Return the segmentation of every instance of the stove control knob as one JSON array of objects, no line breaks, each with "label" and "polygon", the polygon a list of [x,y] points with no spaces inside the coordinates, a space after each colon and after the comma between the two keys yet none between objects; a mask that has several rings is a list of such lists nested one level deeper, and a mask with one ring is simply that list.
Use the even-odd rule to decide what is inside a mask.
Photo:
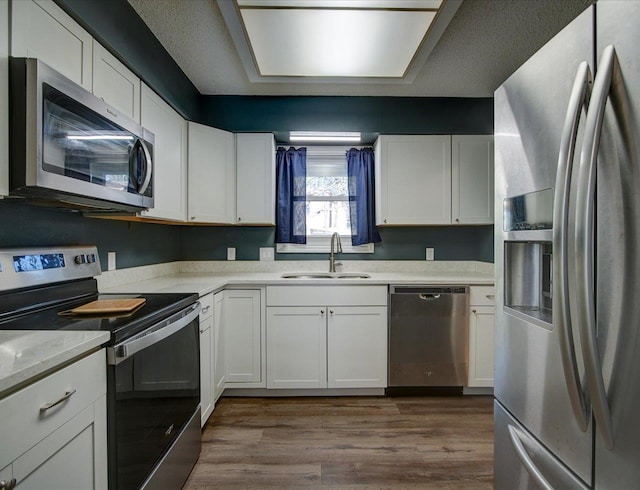
[{"label": "stove control knob", "polygon": [[86,255],[86,259],[87,263],[95,263],[96,261],[96,255],[92,253],[93,254],[88,254]]},{"label": "stove control knob", "polygon": [[84,255],[78,255],[74,257],[74,262],[79,265],[82,264],[86,263],[86,256]]}]

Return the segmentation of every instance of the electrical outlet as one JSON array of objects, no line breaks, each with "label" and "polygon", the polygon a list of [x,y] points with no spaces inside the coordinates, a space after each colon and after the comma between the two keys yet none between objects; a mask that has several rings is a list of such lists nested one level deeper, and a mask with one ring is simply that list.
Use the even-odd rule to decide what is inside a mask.
[{"label": "electrical outlet", "polygon": [[236,259],[236,249],[232,247],[228,248],[227,249],[227,260],[231,261],[235,261]]},{"label": "electrical outlet", "polygon": [[434,259],[434,248],[426,248],[426,260],[429,261],[433,261]]},{"label": "electrical outlet", "polygon": [[273,261],[274,259],[274,248],[272,247],[260,247],[259,251],[260,253],[260,260],[263,261]]},{"label": "electrical outlet", "polygon": [[108,260],[107,269],[109,271],[116,270],[116,252],[108,252],[107,256]]}]

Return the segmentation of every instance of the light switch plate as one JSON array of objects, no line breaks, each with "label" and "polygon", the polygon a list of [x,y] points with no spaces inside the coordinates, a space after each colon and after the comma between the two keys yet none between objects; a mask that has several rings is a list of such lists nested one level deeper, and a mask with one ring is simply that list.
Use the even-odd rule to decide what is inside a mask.
[{"label": "light switch plate", "polygon": [[434,259],[434,248],[426,248],[426,260],[429,261],[433,261]]},{"label": "light switch plate", "polygon": [[116,252],[108,252],[107,255],[108,260],[107,269],[109,271],[116,270]]},{"label": "light switch plate", "polygon": [[228,248],[227,249],[227,260],[231,261],[235,261],[236,259],[236,249],[232,247]]},{"label": "light switch plate", "polygon": [[259,251],[260,253],[260,260],[263,261],[273,261],[274,259],[274,248],[272,247],[260,247]]}]

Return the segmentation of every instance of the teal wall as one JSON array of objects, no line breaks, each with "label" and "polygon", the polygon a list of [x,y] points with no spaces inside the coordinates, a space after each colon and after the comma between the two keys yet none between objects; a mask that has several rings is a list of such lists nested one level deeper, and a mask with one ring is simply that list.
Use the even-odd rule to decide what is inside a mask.
[{"label": "teal wall", "polygon": [[[382,243],[375,244],[375,254],[346,254],[341,257],[345,260],[425,260],[425,247],[435,247],[435,260],[473,260],[493,262],[493,226],[430,226],[426,227],[397,227],[380,229]],[[236,260],[259,260],[259,247],[274,247],[275,228],[271,227],[183,227],[179,234],[179,255],[184,260],[226,260],[226,247],[236,247]],[[326,260],[328,254],[276,254],[276,260]]]},{"label": "teal wall", "polygon": [[[282,135],[291,130],[361,130],[372,140],[377,133],[395,134],[493,134],[493,99],[363,97],[277,97],[201,96],[126,0],[55,0],[58,4],[104,45],[108,47],[143,80],[161,95],[186,118],[232,131],[267,131]],[[106,266],[106,251],[118,252],[118,267],[130,267],[177,260],[224,260],[227,247],[237,247],[237,260],[257,260],[259,246],[274,246],[274,227],[196,227],[126,222],[87,218],[77,213],[14,203],[0,200],[0,247],[78,244],[96,244],[99,248],[102,266]],[[493,261],[493,226],[386,228],[380,231],[384,243],[376,245],[376,254],[348,255],[350,259],[399,260],[423,260],[425,247],[435,247],[436,260],[470,260]],[[276,259],[325,259],[327,255],[279,254]]]}]

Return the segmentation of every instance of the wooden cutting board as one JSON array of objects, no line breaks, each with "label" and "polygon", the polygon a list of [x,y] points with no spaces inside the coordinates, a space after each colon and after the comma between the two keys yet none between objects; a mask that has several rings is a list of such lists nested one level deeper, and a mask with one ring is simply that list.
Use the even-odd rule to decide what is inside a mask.
[{"label": "wooden cutting board", "polygon": [[131,299],[96,300],[81,306],[72,309],[64,313],[73,314],[92,314],[115,313],[123,313],[130,312],[146,303],[146,298],[134,298]]}]

